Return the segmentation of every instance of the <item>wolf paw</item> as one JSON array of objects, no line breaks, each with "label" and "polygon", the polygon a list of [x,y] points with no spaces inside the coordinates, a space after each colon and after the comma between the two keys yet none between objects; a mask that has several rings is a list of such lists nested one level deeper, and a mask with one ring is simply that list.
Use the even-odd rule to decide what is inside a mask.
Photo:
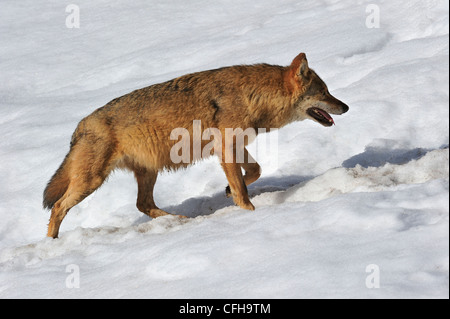
[{"label": "wolf paw", "polygon": [[230,186],[227,186],[225,190],[226,197],[232,197]]}]

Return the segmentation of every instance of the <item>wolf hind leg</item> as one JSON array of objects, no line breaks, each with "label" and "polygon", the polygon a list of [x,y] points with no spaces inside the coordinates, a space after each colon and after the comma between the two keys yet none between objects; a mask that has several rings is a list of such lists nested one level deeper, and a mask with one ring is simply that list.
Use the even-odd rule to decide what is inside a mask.
[{"label": "wolf hind leg", "polygon": [[[156,182],[158,173],[156,170],[152,170],[144,168],[133,168],[136,180],[138,184],[138,195],[137,199],[136,206],[138,210],[152,218],[155,218],[166,215],[173,215],[158,208],[154,201],[153,194],[154,186]],[[186,216],[176,215],[182,218]]]},{"label": "wolf hind leg", "polygon": [[156,171],[148,170],[144,168],[135,168],[134,171],[135,177],[138,184],[138,193],[136,205],[139,211],[153,218],[165,215],[169,214],[161,210],[157,207],[154,201],[153,194],[154,186],[156,182],[158,172]]},{"label": "wolf hind leg", "polygon": [[62,196],[56,201],[52,208],[48,229],[47,236],[55,238],[58,237],[59,229],[62,221],[70,209],[79,203],[101,186],[114,167],[114,151],[113,146],[109,144],[103,139],[98,138],[93,142],[87,138],[79,140],[77,144],[72,146],[63,169],[64,173],[68,180],[68,184],[66,189]]},{"label": "wolf hind leg", "polygon": [[68,188],[64,195],[56,202],[52,209],[51,214],[50,220],[48,226],[47,237],[57,238],[58,237],[60,225],[70,209],[76,205],[92,193],[99,187],[100,187],[106,177],[97,176],[91,180],[88,184],[84,182],[80,183],[76,180],[71,183]]}]

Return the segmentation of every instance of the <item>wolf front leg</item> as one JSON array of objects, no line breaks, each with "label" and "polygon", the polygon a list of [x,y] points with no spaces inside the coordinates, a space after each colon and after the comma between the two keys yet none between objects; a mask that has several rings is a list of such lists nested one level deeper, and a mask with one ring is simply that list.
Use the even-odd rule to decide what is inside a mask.
[{"label": "wolf front leg", "polygon": [[247,189],[242,173],[241,169],[241,165],[237,163],[226,163],[222,162],[221,164],[226,176],[229,183],[231,194],[233,197],[234,202],[242,208],[250,210],[254,210],[255,209],[254,205],[250,202]]},{"label": "wolf front leg", "polygon": [[[247,186],[256,181],[261,175],[261,168],[260,166],[247,150],[248,149],[244,148],[244,162],[239,165],[244,169],[245,173],[243,177],[245,185]],[[231,197],[231,191],[230,186],[226,186],[226,193],[227,197]]]}]

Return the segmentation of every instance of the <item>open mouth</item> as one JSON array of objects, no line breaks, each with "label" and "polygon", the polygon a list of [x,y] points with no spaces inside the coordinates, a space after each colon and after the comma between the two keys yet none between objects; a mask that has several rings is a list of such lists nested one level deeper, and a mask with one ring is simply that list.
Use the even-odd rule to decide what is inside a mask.
[{"label": "open mouth", "polygon": [[319,108],[315,107],[310,107],[312,108],[307,109],[307,114],[321,124],[325,126],[331,126],[335,123],[334,122],[333,118],[325,111]]}]

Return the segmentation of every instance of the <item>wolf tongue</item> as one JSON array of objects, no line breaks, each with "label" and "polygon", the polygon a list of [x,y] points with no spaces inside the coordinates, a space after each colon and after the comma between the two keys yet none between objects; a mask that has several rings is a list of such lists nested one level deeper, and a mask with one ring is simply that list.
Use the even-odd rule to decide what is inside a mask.
[{"label": "wolf tongue", "polygon": [[317,111],[321,113],[320,114],[326,118],[326,119],[334,124],[335,124],[333,118],[326,112],[321,109],[317,108]]}]

